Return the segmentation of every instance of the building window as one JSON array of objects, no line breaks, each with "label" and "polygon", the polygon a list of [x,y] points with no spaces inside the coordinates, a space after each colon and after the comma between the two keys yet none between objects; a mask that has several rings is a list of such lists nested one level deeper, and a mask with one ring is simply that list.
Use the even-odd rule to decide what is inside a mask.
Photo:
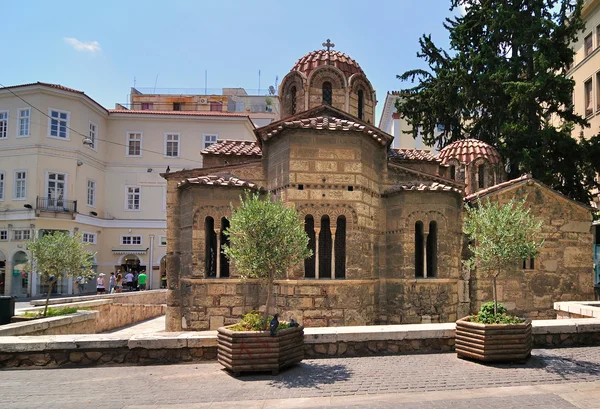
[{"label": "building window", "polygon": [[209,146],[213,144],[217,143],[217,141],[218,135],[204,135],[203,145],[203,149],[205,149]]},{"label": "building window", "polygon": [[18,200],[22,200],[26,199],[27,191],[27,171],[15,171],[14,195],[14,199]]},{"label": "building window", "polygon": [[305,278],[315,278],[316,264],[316,258],[317,254],[316,249],[316,236],[314,228],[315,223],[312,215],[305,216],[305,221],[304,225],[305,231],[309,239],[308,247],[312,252],[312,256],[304,260],[304,268],[305,272],[304,274]]},{"label": "building window", "polygon": [[29,230],[13,230],[13,240],[18,241],[23,241],[30,240],[31,236],[31,231]]},{"label": "building window", "polygon": [[66,199],[67,185],[67,174],[51,172],[47,174],[47,199],[48,201],[46,205],[49,207],[57,207],[61,208],[65,206],[64,200]]},{"label": "building window", "polygon": [[329,81],[325,81],[322,86],[322,100],[323,104],[333,105],[332,104],[332,85]]},{"label": "building window", "polygon": [[358,93],[358,118],[362,120],[365,118],[363,118],[364,102],[364,94],[363,90],[359,90]]},{"label": "building window", "polygon": [[94,207],[95,207],[96,203],[96,182],[88,179],[87,184],[87,206]]},{"label": "building window", "polygon": [[8,128],[8,116],[9,112],[7,111],[0,111],[0,139],[4,139],[7,138]]},{"label": "building window", "polygon": [[5,174],[4,172],[0,172],[0,201],[3,201],[4,199],[5,181]]},{"label": "building window", "polygon": [[121,245],[141,245],[142,243],[142,237],[133,235],[134,236],[121,236]]},{"label": "building window", "polygon": [[140,133],[127,133],[127,156],[141,156],[142,134]]},{"label": "building window", "polygon": [[173,111],[181,111],[182,109],[183,103],[182,103],[177,102],[173,103]]},{"label": "building window", "polygon": [[480,164],[477,169],[478,171],[477,180],[478,178],[478,188],[481,189],[485,188],[485,166],[484,164]]},{"label": "building window", "polygon": [[18,137],[28,137],[30,134],[30,111],[29,107],[24,109],[20,109],[18,116],[19,121],[18,128]]},{"label": "building window", "polygon": [[141,188],[137,186],[127,186],[126,189],[126,210],[131,211],[136,211],[140,210]]},{"label": "building window", "polygon": [[424,233],[423,222],[417,221],[415,224],[415,278],[424,278]]},{"label": "building window", "polygon": [[331,223],[328,215],[323,215],[321,219],[321,228],[319,233],[318,246],[318,252],[319,256],[318,263],[319,279],[332,279],[332,238],[330,226]]},{"label": "building window", "polygon": [[210,102],[210,111],[217,112],[222,112],[223,108],[223,103],[220,101],[216,102]]},{"label": "building window", "polygon": [[345,279],[346,257],[346,217],[342,215],[337,217],[336,226],[334,246],[334,266],[335,270],[334,275],[336,279]]},{"label": "building window", "polygon": [[165,134],[165,155],[168,157],[179,157],[179,149],[180,134]]},{"label": "building window", "polygon": [[600,73],[599,71],[596,75],[596,91],[597,89],[596,98],[596,107],[597,111],[600,111]]},{"label": "building window", "polygon": [[167,237],[165,236],[159,236],[159,241],[158,245],[162,247],[166,246],[167,244]]},{"label": "building window", "polygon": [[455,165],[451,165],[450,168],[450,179],[455,180],[456,178],[456,167]]},{"label": "building window", "polygon": [[535,263],[534,258],[531,258],[523,260],[522,267],[522,269],[527,270],[531,270],[535,269]]},{"label": "building window", "polygon": [[49,136],[62,139],[69,139],[69,119],[70,115],[69,112],[50,109],[49,128]]},{"label": "building window", "polygon": [[592,80],[590,79],[584,83],[585,103],[585,115],[586,117],[593,114],[593,104],[592,99],[593,101],[592,86]]},{"label": "building window", "polygon": [[153,110],[153,103],[142,103],[141,106],[141,110]]},{"label": "building window", "polygon": [[8,239],[8,230],[6,229],[1,229],[0,232],[0,241],[7,241]]},{"label": "building window", "polygon": [[97,235],[93,233],[83,233],[82,236],[82,242],[90,244],[96,244],[97,242]]},{"label": "building window", "polygon": [[97,130],[97,125],[90,121],[89,124],[89,135],[90,143],[88,146],[93,149],[96,149],[95,140],[96,142]]},{"label": "building window", "polygon": [[427,236],[426,250],[427,252],[426,256],[427,268],[427,278],[433,278],[437,276],[437,224],[435,221],[431,221],[429,225],[429,232]]},{"label": "building window", "polygon": [[205,277],[216,277],[216,268],[217,246],[216,234],[214,230],[214,220],[211,216],[205,218]]},{"label": "building window", "polygon": [[290,90],[291,105],[290,108],[290,114],[292,114],[292,115],[296,113],[297,105],[296,99],[297,97],[297,90],[296,86],[292,86]]},{"label": "building window", "polygon": [[[220,263],[220,273],[219,278],[228,278],[230,275],[230,268],[229,259],[225,255],[223,251],[219,251]],[[224,232],[230,227],[230,223],[227,218],[223,217],[221,220],[220,241],[220,246],[229,245],[230,243],[229,238]]]},{"label": "building window", "polygon": [[593,49],[593,40],[591,32],[589,35],[585,37],[584,42],[585,57],[586,57],[590,54]]}]

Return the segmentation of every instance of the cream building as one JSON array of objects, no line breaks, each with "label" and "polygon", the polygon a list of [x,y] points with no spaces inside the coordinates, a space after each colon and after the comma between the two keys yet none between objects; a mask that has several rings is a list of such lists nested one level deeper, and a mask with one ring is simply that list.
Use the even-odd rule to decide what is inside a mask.
[{"label": "cream building", "polygon": [[[169,167],[173,171],[202,166],[201,150],[218,140],[254,140],[254,126],[247,114],[222,112],[107,110],[83,92],[58,85],[37,82],[0,89],[0,293],[20,296],[42,294],[47,287],[25,268],[29,255],[25,245],[27,240],[53,230],[80,232],[95,256],[96,273],[130,269],[147,270],[152,288],[159,288],[161,275],[165,268],[166,238],[166,182],[158,175]],[[70,280],[58,284],[58,293],[72,293],[76,288]],[[95,291],[95,282],[84,285],[84,291]]]}]

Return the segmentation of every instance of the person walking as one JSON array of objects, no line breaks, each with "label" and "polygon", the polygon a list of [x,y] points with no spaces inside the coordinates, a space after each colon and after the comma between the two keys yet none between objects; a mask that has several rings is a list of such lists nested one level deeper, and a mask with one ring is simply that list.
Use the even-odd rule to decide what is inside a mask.
[{"label": "person walking", "polygon": [[109,287],[108,292],[109,294],[113,293],[113,291],[115,284],[115,273],[113,272],[110,273],[109,282]]},{"label": "person walking", "polygon": [[138,271],[135,271],[134,274],[133,279],[132,286],[135,291],[137,291],[139,290],[138,285],[138,279],[139,275]]},{"label": "person walking", "polygon": [[161,287],[165,289],[167,288],[167,275],[166,271],[162,273],[161,282]]},{"label": "person walking", "polygon": [[96,281],[97,281],[97,293],[98,295],[103,294],[106,292],[104,278],[105,274],[104,273],[100,273],[99,276]]},{"label": "person walking", "polygon": [[118,273],[115,280],[115,285],[114,290],[115,288],[115,293],[121,293],[122,291],[123,279],[121,274],[119,273]]},{"label": "person walking", "polygon": [[147,277],[145,270],[144,270],[139,274],[138,278],[139,290],[142,291],[146,291]]},{"label": "person walking", "polygon": [[125,285],[129,288],[129,292],[133,290],[133,278],[134,276],[130,270],[125,276]]}]

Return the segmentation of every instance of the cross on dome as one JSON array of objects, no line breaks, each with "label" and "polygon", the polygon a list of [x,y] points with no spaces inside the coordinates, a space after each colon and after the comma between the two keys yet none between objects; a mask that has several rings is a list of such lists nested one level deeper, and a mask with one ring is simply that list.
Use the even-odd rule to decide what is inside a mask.
[{"label": "cross on dome", "polygon": [[327,51],[330,51],[330,47],[331,48],[335,47],[335,44],[330,41],[332,40],[328,39],[326,39],[328,40],[321,45],[324,47],[326,47]]}]

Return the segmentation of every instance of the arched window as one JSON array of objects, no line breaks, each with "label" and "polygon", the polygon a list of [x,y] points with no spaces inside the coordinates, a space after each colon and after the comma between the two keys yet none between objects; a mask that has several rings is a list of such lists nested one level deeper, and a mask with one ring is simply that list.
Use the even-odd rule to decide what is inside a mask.
[{"label": "arched window", "polygon": [[478,173],[478,188],[482,189],[485,188],[485,166],[484,164],[480,164],[477,169]]},{"label": "arched window", "polygon": [[290,114],[292,114],[292,115],[296,113],[297,105],[296,100],[297,94],[297,90],[296,86],[292,86],[290,90],[290,100],[291,98],[290,105]]},{"label": "arched window", "polygon": [[332,240],[330,226],[330,220],[329,216],[325,215],[321,219],[321,226],[319,236],[319,275],[319,279],[331,279],[332,249]]},{"label": "arched window", "polygon": [[346,217],[342,215],[337,217],[334,248],[335,254],[335,279],[345,279],[346,255]]},{"label": "arched window", "polygon": [[415,223],[415,278],[424,278],[424,229],[423,224],[420,220]]},{"label": "arched window", "polygon": [[437,277],[437,224],[435,221],[431,221],[429,225],[429,233],[427,237],[426,253],[427,277]]},{"label": "arched window", "polygon": [[451,165],[450,168],[450,179],[456,180],[456,167],[455,165]]},{"label": "arched window", "polygon": [[362,120],[365,118],[363,118],[364,104],[364,94],[363,90],[359,90],[358,93],[358,118]]},{"label": "arched window", "polygon": [[214,228],[214,220],[211,216],[205,218],[205,273],[206,277],[216,277],[217,244],[216,235]]},{"label": "arched window", "polygon": [[229,237],[224,233],[226,229],[228,229],[230,225],[229,220],[224,217],[221,219],[220,242],[221,248],[219,249],[220,259],[220,278],[226,278],[230,276],[230,270],[229,259],[225,255],[222,250],[224,245],[229,245]]},{"label": "arched window", "polygon": [[309,239],[308,247],[312,252],[312,256],[304,260],[305,278],[315,278],[315,274],[316,250],[316,237],[314,227],[314,219],[312,215],[306,215],[305,218],[305,226],[304,224],[305,232]]},{"label": "arched window", "polygon": [[323,104],[333,105],[332,104],[332,85],[329,81],[324,81],[322,87],[322,100]]}]

